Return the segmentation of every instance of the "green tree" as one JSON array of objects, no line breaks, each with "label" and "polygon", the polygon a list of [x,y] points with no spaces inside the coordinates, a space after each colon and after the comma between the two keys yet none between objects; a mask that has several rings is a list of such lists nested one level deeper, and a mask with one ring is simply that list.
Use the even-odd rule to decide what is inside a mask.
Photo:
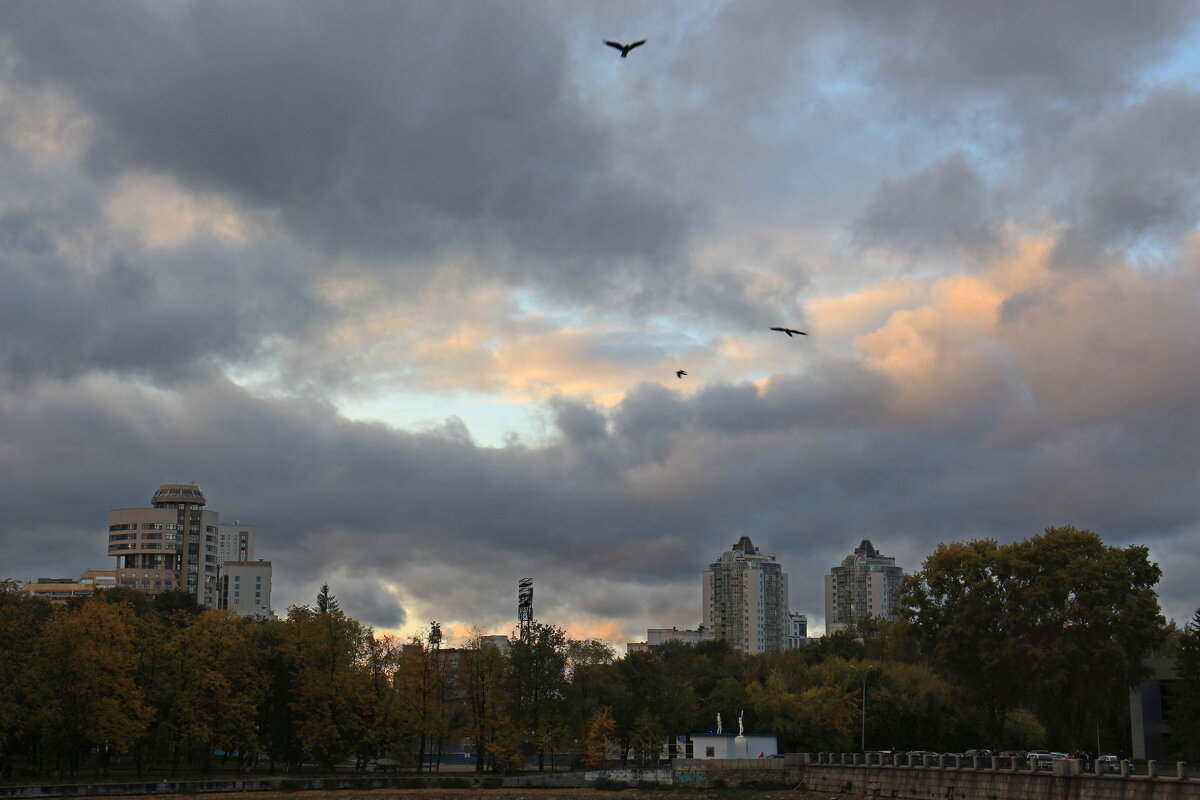
[{"label": "green tree", "polygon": [[1177,680],[1174,688],[1175,694],[1169,720],[1172,727],[1171,741],[1178,758],[1192,762],[1200,761],[1200,609],[1197,609],[1191,621],[1184,629],[1179,638],[1176,659]]},{"label": "green tree", "polygon": [[372,631],[345,615],[324,586],[316,610],[306,607],[292,607],[282,631],[281,649],[289,674],[289,705],[292,716],[294,737],[300,749],[308,752],[320,766],[331,769],[354,752],[356,745],[363,740],[364,710],[369,684],[364,663]]},{"label": "green tree", "polygon": [[562,703],[567,685],[566,666],[566,637],[561,628],[534,622],[526,635],[511,637],[508,658],[508,688],[512,704],[512,717],[531,752],[538,757],[539,771],[543,771],[549,732],[562,724]]},{"label": "green tree", "polygon": [[12,754],[24,745],[31,745],[34,704],[32,700],[35,679],[48,679],[50,676],[35,676],[33,660],[34,649],[43,625],[51,612],[51,604],[26,595],[15,580],[0,580],[0,655],[0,722],[0,776],[7,777],[12,775]]},{"label": "green tree", "polygon": [[906,580],[901,599],[915,636],[933,662],[967,692],[970,701],[986,711],[988,736],[1000,737],[1008,710],[1024,706],[1049,723],[1050,738],[1077,747],[1086,742],[1106,713],[1115,713],[1123,705],[1127,690],[1146,674],[1141,659],[1162,639],[1162,623],[1154,588],[1161,574],[1143,546],[1108,547],[1092,532],[1063,527],[1047,529],[1042,535],[1000,547],[992,539],[940,546],[925,562],[922,571]]}]

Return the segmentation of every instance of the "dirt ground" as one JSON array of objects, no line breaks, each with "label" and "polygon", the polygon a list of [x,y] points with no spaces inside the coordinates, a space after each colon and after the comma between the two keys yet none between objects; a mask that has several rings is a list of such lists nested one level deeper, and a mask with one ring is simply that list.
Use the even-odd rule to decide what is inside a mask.
[{"label": "dirt ground", "polygon": [[[382,788],[373,790],[302,791],[292,792],[254,792],[213,794],[214,800],[751,800],[834,800],[842,795],[805,792],[737,790],[689,791],[628,789],[612,791],[604,791],[584,788],[576,789],[409,789],[403,790]],[[198,795],[151,795],[122,797],[122,800],[198,800]]]}]

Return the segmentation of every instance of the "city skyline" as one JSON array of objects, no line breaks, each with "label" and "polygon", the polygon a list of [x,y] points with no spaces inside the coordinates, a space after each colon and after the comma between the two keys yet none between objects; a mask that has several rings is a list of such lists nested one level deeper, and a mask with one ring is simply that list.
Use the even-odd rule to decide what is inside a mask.
[{"label": "city skyline", "polygon": [[[572,3],[239,4],[14,0],[0,8],[0,470],[4,578],[73,577],[108,563],[100,555],[109,510],[143,505],[148,486],[196,481],[223,517],[253,523],[258,553],[272,562],[274,608],[309,603],[327,582],[348,614],[380,630],[416,631],[439,619],[448,636],[515,625],[516,581],[534,578],[536,615],[577,637],[634,642],[649,628],[696,625],[696,575],[741,534],[776,556],[789,576],[790,606],[822,632],[824,575],[864,538],[912,572],[939,543],[988,537],[1011,542],[1063,524],[1094,530],[1110,545],[1146,544],[1164,572],[1158,589],[1166,616],[1185,621],[1199,604],[1200,492],[1196,492],[1200,385],[1200,152],[1200,9],[1183,0],[1005,5],[966,2]],[[646,41],[623,58],[604,43]]]}]

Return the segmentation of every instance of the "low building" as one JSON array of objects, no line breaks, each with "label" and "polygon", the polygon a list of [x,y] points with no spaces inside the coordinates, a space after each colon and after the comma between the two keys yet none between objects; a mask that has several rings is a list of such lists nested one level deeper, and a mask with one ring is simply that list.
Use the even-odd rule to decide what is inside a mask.
[{"label": "low building", "polygon": [[64,603],[73,598],[90,596],[98,589],[111,588],[116,585],[116,571],[88,570],[79,579],[67,578],[41,578],[25,584],[21,589],[25,594],[54,603]]},{"label": "low building", "polygon": [[774,734],[747,734],[743,735],[720,733],[699,733],[690,735],[692,746],[692,759],[724,759],[769,757],[778,754],[778,736]]},{"label": "low building", "polygon": [[649,651],[668,642],[680,642],[686,644],[697,644],[704,641],[714,641],[719,638],[715,632],[702,625],[697,629],[680,629],[674,628],[648,629],[646,641],[627,643],[627,653]]}]

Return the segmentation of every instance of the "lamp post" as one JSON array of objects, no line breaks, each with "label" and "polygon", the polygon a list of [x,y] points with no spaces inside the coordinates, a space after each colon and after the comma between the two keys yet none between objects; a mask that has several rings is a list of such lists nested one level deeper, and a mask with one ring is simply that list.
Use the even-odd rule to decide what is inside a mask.
[{"label": "lamp post", "polygon": [[866,683],[868,673],[875,668],[871,665],[864,667],[852,666],[852,670],[862,673],[862,690],[861,713],[861,752],[866,753],[865,744],[865,720],[866,698]]}]

